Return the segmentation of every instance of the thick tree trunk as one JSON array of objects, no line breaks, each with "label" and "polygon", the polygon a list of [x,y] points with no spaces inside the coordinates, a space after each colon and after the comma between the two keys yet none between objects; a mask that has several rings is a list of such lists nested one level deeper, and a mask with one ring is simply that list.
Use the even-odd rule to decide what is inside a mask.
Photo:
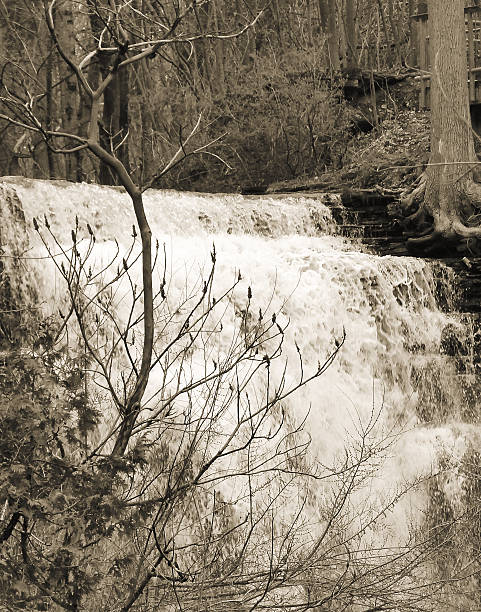
[{"label": "thick tree trunk", "polygon": [[454,163],[475,161],[474,146],[470,121],[468,92],[466,78],[467,69],[464,14],[464,0],[435,0],[429,5],[430,37],[433,50],[431,86],[431,153],[429,162],[436,165],[428,166],[426,173],[426,185],[425,200],[432,213],[437,231],[448,231],[454,219],[459,217],[459,207],[468,182],[473,178],[468,165]]},{"label": "thick tree trunk", "polygon": [[423,237],[411,239],[410,244],[420,246],[438,241],[455,240],[464,237],[479,236],[481,232],[479,228],[466,227],[464,222],[481,204],[481,189],[473,180],[472,170],[477,159],[475,153],[470,118],[467,79],[467,65],[464,12],[464,0],[431,0],[429,7],[429,22],[432,53],[431,84],[431,153],[428,165],[420,185],[406,200],[407,207],[421,198],[420,208],[410,219],[419,223],[425,221],[428,214],[432,219],[432,226]]}]

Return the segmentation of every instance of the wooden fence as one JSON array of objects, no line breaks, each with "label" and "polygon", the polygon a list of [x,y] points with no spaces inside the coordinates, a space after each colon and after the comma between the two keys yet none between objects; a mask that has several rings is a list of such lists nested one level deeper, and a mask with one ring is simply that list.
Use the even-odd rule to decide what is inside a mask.
[{"label": "wooden fence", "polygon": [[[465,7],[465,15],[468,71],[467,80],[470,104],[481,104],[481,7],[477,4],[471,3]],[[415,50],[416,66],[427,73],[431,70],[431,56],[429,40],[428,15],[425,3],[419,3],[417,14],[412,17],[416,23]],[[420,109],[430,108],[430,74],[425,74],[418,77],[420,82],[419,101]]]}]

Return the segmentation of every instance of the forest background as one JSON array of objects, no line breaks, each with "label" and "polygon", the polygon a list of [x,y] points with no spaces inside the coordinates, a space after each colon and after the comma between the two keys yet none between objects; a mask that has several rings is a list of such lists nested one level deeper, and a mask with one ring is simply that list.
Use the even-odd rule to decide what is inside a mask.
[{"label": "forest background", "polygon": [[[416,35],[415,14],[425,12],[425,6],[412,0],[321,0],[225,1],[199,2],[176,25],[172,43],[161,47],[156,54],[117,72],[103,95],[100,126],[101,146],[115,153],[139,184],[146,184],[172,157],[200,119],[199,127],[190,141],[190,152],[209,143],[209,154],[191,156],[159,180],[154,186],[205,191],[262,191],[270,184],[339,170],[360,159],[359,151],[367,152],[366,167],[358,178],[347,172],[347,181],[375,183],[383,178],[371,176],[378,166],[404,165],[413,152],[424,159],[428,148],[426,136],[427,120],[417,112],[417,95],[410,68],[415,61]],[[86,133],[90,104],[69,67],[59,55],[47,28],[42,1],[9,0],[0,4],[0,37],[2,82],[9,92],[0,103],[0,112],[10,116],[9,93],[28,90],[39,122],[48,130],[79,134]],[[47,147],[43,133],[33,133],[0,121],[0,174],[112,184],[117,180],[107,166],[80,150],[73,156],[57,156]],[[98,11],[95,0],[80,3],[70,0],[55,5],[55,21],[60,43],[69,56],[80,62],[108,29],[108,12]],[[122,14],[126,37],[132,42],[155,38],[155,32],[172,26],[179,15],[180,3],[140,0],[129,4],[131,10]],[[112,54],[99,53],[89,60],[89,80],[99,82],[111,69]],[[372,149],[372,131],[378,140],[384,129],[392,135],[381,139],[379,152]],[[412,172],[401,168],[394,180]]]}]

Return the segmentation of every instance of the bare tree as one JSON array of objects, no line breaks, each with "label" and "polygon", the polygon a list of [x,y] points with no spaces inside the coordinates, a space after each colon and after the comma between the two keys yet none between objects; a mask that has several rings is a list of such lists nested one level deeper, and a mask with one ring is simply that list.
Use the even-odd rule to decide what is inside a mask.
[{"label": "bare tree", "polygon": [[[113,2],[96,2],[85,5],[103,26],[95,43],[79,62],[64,47],[56,25],[55,17],[57,0],[53,0],[46,5],[46,23],[56,50],[89,101],[90,113],[86,133],[72,133],[51,129],[49,115],[45,124],[37,112],[38,102],[45,96],[44,92],[32,94],[26,86],[22,90],[8,79],[8,70],[4,69],[3,88],[1,100],[11,112],[0,117],[10,124],[42,136],[51,152],[66,155],[87,151],[94,156],[116,176],[131,198],[142,242],[144,329],[144,338],[142,362],[133,385],[121,408],[123,419],[116,441],[113,453],[124,454],[137,418],[149,376],[151,364],[154,333],[153,324],[153,306],[151,232],[143,205],[142,192],[187,156],[207,152],[209,143],[187,150],[190,141],[199,128],[201,117],[197,119],[188,135],[180,140],[179,148],[167,163],[162,167],[143,185],[136,184],[119,152],[124,151],[123,144],[128,135],[118,126],[122,133],[122,142],[117,142],[118,131],[113,131],[115,127],[103,125],[104,137],[99,132],[101,102],[104,101],[104,119],[105,115],[105,96],[115,81],[133,65],[147,59],[155,57],[163,48],[177,44],[193,45],[197,41],[212,38],[220,39],[238,37],[255,23],[259,16],[234,33],[221,34],[217,33],[185,34],[180,33],[186,17],[198,9],[197,2],[182,4],[175,3],[172,7],[157,8],[157,13],[164,16],[164,20],[156,23],[156,38],[144,40],[145,29],[129,30],[130,22],[126,17],[127,7]],[[102,61],[102,76],[95,85],[89,81],[89,68],[92,62]],[[133,5],[129,8],[142,19],[153,20],[152,16],[144,14]],[[32,85],[38,87],[38,80],[32,75]],[[9,70],[15,70],[15,66],[9,66]],[[111,135],[105,139],[105,132]]]}]

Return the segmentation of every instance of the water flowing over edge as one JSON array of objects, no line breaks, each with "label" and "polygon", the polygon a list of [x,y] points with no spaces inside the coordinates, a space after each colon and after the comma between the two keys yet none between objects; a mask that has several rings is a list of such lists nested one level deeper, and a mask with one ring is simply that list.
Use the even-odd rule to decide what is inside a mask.
[{"label": "water flowing over edge", "polygon": [[[223,331],[216,350],[230,341],[251,286],[253,311],[274,311],[281,326],[287,326],[284,349],[292,381],[296,381],[299,351],[310,365],[326,358],[344,329],[347,337],[339,356],[323,376],[290,398],[285,408],[294,423],[307,418],[313,461],[329,462],[344,451],[345,443],[375,419],[374,433],[380,439],[394,439],[382,468],[370,479],[369,489],[357,491],[359,502],[382,506],[396,488],[437,471],[439,454],[461,458],[466,450],[466,425],[458,414],[463,397],[452,361],[441,353],[442,331],[449,325],[461,330],[459,319],[442,311],[436,303],[439,289],[437,264],[409,258],[382,257],[360,252],[357,245],[337,237],[328,206],[311,198],[250,198],[157,192],[146,195],[146,205],[153,233],[167,253],[169,294],[173,304],[182,300],[188,287],[196,286],[207,268],[213,242],[218,256],[215,291],[219,296],[241,272],[243,279],[231,297],[231,310],[225,314]],[[90,222],[98,238],[91,262],[95,270],[116,258],[115,238],[120,244],[119,262],[129,246],[133,217],[126,198],[114,189],[83,185],[57,186],[49,182],[11,180],[26,217],[47,215],[61,242],[66,244],[76,214],[86,240],[85,223]],[[374,541],[388,537],[394,542],[403,541],[413,521],[418,523],[427,504],[427,492],[420,486],[391,507],[391,514],[372,536]],[[66,300],[65,288],[49,260],[33,260],[39,302],[46,313],[52,313]],[[4,208],[3,252],[18,239],[23,230]],[[130,306],[125,286],[112,302],[119,320],[125,320]],[[461,484],[447,478],[444,494],[454,500],[461,495]],[[430,423],[426,416],[440,411],[440,403],[450,417],[447,424]],[[32,234],[27,247],[26,259],[43,255]],[[154,397],[160,379],[154,370],[147,395]],[[309,503],[313,514],[325,492],[322,486]],[[449,278],[446,274],[445,297],[450,297]],[[262,382],[255,392],[262,393]]]}]

